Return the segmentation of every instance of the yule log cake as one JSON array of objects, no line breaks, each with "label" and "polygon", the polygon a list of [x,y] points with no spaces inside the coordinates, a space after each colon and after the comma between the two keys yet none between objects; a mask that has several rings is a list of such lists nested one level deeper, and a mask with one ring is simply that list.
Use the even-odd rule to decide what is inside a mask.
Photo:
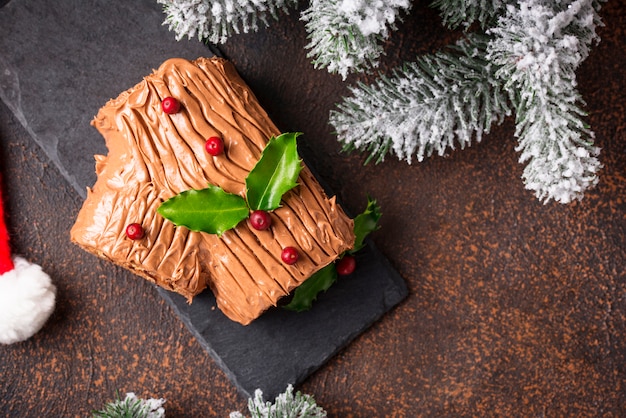
[{"label": "yule log cake", "polygon": [[[160,286],[185,296],[190,301],[208,286],[215,295],[219,309],[231,319],[246,326],[316,272],[334,261],[354,244],[353,222],[337,204],[334,197],[330,199],[305,165],[297,174],[297,185],[283,195],[279,207],[268,213],[271,227],[259,230],[253,228],[249,219],[220,234],[194,231],[182,226],[176,226],[157,211],[163,202],[183,192],[217,186],[227,193],[245,197],[247,176],[259,160],[269,140],[281,134],[231,64],[220,58],[200,58],[192,62],[182,59],[170,59],[136,85],[108,102],[91,123],[104,137],[108,151],[108,156],[95,156],[97,180],[89,192],[71,231],[71,240],[88,251],[124,267]],[[209,149],[208,138],[220,140],[218,152]],[[295,251],[297,261],[283,259],[286,248]]]}]

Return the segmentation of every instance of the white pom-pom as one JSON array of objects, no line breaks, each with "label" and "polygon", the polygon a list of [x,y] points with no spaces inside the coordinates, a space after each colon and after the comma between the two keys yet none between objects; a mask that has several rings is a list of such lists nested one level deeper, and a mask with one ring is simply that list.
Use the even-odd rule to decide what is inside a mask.
[{"label": "white pom-pom", "polygon": [[0,275],[0,344],[10,344],[21,341],[26,340],[40,330],[54,309],[56,292],[56,288],[52,283],[50,277],[37,265],[31,263],[20,257],[14,257],[14,269]]}]

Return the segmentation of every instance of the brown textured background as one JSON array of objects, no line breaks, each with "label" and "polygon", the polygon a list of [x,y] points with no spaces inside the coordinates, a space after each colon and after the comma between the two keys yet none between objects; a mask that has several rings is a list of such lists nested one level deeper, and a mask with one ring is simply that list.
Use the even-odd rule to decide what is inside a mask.
[{"label": "brown textured background", "polygon": [[[579,88],[584,97],[604,165],[599,183],[580,203],[543,205],[523,187],[510,118],[473,147],[410,166],[390,156],[384,164],[363,166],[364,155],[342,153],[326,122],[329,110],[347,91],[347,83],[307,64],[304,27],[295,13],[257,34],[236,36],[222,47],[281,130],[305,131],[303,144],[315,167],[352,213],[362,209],[367,192],[377,198],[383,209],[382,228],[372,238],[406,280],[410,290],[409,298],[339,354],[298,388],[313,395],[331,416],[590,416],[618,417],[626,414],[626,37],[626,5],[616,0],[606,4],[601,13],[606,26],[598,30],[602,39],[578,72]],[[87,416],[119,392],[133,391],[143,397],[165,397],[168,417],[226,416],[235,409],[246,413],[246,402],[149,284],[70,245],[67,235],[81,202],[4,104],[0,106],[0,163],[6,189],[8,220],[14,251],[42,265],[58,287],[57,309],[43,330],[27,342],[0,347],[0,416]],[[420,53],[431,52],[459,36],[443,30],[436,12],[417,1],[411,14],[391,39],[381,70],[385,72]]]}]

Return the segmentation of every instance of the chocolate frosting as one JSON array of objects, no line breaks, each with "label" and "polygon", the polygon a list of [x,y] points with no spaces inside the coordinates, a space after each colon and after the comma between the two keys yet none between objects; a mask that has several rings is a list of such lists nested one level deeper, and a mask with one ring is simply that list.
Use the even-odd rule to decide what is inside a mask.
[{"label": "chocolate frosting", "polygon": [[[71,240],[87,250],[120,265],[167,289],[180,293],[189,300],[209,286],[215,295],[218,306],[228,317],[245,325],[253,320],[317,271],[332,262],[354,244],[353,224],[333,198],[328,197],[306,166],[301,172],[297,187],[284,196],[281,207],[271,213],[272,225],[268,231],[253,230],[246,221],[219,236],[176,227],[155,212],[163,201],[185,190],[206,188],[208,184],[220,186],[226,191],[244,196],[246,176],[256,163],[269,138],[280,133],[230,63],[220,58],[200,58],[192,62],[175,58],[167,61],[137,85],[111,100],[99,111],[92,124],[105,138],[108,156],[95,156],[97,181],[88,194],[71,231]],[[213,158],[203,150],[206,138],[219,135],[225,142],[225,153]],[[181,101],[181,111],[170,116],[161,111],[160,101],[169,95]],[[295,265],[285,265],[280,258],[282,247],[295,246],[301,255]],[[144,238],[132,241],[125,236],[126,225],[139,222],[145,230]]]}]

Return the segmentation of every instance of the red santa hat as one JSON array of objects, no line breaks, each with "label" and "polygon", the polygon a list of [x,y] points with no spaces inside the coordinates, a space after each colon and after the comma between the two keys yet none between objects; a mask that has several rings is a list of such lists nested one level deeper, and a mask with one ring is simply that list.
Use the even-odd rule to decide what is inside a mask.
[{"label": "red santa hat", "polygon": [[8,233],[5,222],[4,209],[4,200],[2,194],[1,180],[2,178],[0,173],[0,344],[10,344],[28,339],[42,328],[52,312],[55,304],[56,289],[48,275],[37,265],[31,263],[20,257],[13,257],[10,250]]}]

